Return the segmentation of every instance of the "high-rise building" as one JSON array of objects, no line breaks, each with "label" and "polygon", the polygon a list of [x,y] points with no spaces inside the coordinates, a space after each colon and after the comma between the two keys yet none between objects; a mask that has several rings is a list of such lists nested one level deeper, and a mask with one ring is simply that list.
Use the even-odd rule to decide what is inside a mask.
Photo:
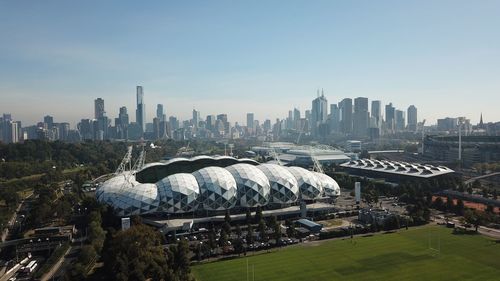
[{"label": "high-rise building", "polygon": [[192,115],[192,123],[193,127],[197,128],[200,120],[200,112],[194,109],[193,108]]},{"label": "high-rise building", "polygon": [[52,116],[48,115],[46,116],[44,116],[44,121],[46,128],[44,129],[51,130],[54,125],[54,120]]},{"label": "high-rise building", "polygon": [[340,114],[341,119],[340,122],[340,128],[342,133],[347,134],[351,134],[353,129],[353,110],[352,99],[348,98],[344,98],[339,104]]},{"label": "high-rise building", "polygon": [[246,124],[247,126],[247,130],[248,128],[249,132],[253,132],[254,126],[254,113],[247,113],[246,119],[247,119]]},{"label": "high-rise building", "polygon": [[159,122],[164,121],[165,121],[166,117],[164,112],[164,108],[162,104],[157,104],[156,117],[157,118],[159,119]]},{"label": "high-rise building", "polygon": [[417,109],[414,105],[410,105],[407,110],[407,114],[408,130],[414,132],[417,130]]},{"label": "high-rise building", "polygon": [[404,111],[400,110],[396,110],[395,113],[395,123],[396,131],[403,131],[405,127],[405,118]]},{"label": "high-rise building", "polygon": [[136,113],[136,122],[139,126],[141,128],[142,132],[145,132],[146,127],[145,123],[145,107],[144,98],[143,87],[141,86],[137,86],[136,89],[137,106]]},{"label": "high-rise building", "polygon": [[372,122],[370,122],[370,127],[375,128],[381,128],[382,115],[381,114],[381,101],[379,100],[373,100],[371,104],[371,118]]},{"label": "high-rise building", "polygon": [[395,107],[391,104],[393,103],[389,103],[389,104],[385,106],[385,116],[386,128],[387,132],[392,133],[394,133],[395,129]]},{"label": "high-rise building", "polygon": [[321,124],[325,124],[327,120],[327,112],[328,102],[324,95],[323,90],[320,97],[319,94],[319,90],[318,92],[318,97],[312,101],[311,116],[311,129],[312,135],[318,135],[318,129]]},{"label": "high-rise building", "polygon": [[214,131],[216,122],[216,117],[213,115],[207,115],[206,120],[206,129],[212,132]]},{"label": "high-rise building", "polygon": [[93,118],[97,119],[101,118],[105,116],[105,112],[104,101],[102,98],[96,98],[94,102],[94,107],[95,117]]},{"label": "high-rise building", "polygon": [[337,132],[339,131],[340,119],[340,110],[337,104],[330,104],[330,111],[329,120],[330,128],[330,132]]},{"label": "high-rise building", "polygon": [[368,98],[362,97],[357,97],[354,101],[353,131],[355,135],[359,137],[363,137],[367,135],[368,131],[369,121],[368,102]]},{"label": "high-rise building", "polygon": [[295,108],[294,107],[293,114],[293,120],[296,121],[300,120],[301,118],[301,114],[299,109]]}]

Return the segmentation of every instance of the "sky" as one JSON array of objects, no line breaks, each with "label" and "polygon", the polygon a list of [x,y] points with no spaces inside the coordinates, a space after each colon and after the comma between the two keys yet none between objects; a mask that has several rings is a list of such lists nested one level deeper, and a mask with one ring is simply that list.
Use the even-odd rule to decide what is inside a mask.
[{"label": "sky", "polygon": [[0,1],[0,112],[10,113],[25,125],[33,124],[49,113],[58,122],[68,121],[75,125],[80,119],[94,117],[94,98],[103,97],[108,118],[116,118],[120,106],[127,106],[131,120],[135,120],[135,85],[144,86],[147,119],[152,120],[158,103],[164,104],[167,116],[174,115],[183,120],[190,119],[193,107],[200,111],[201,115],[227,113],[230,120],[245,123],[246,112],[254,112],[257,120],[284,118],[290,109],[296,107],[303,111],[309,109],[318,89],[323,89],[329,103],[337,103],[344,98],[366,97],[392,104],[405,111],[412,103],[418,108],[419,120],[427,119],[427,124],[436,122],[437,118],[465,116],[477,124],[481,112],[485,121],[500,121],[500,115],[500,1],[423,0],[393,1],[284,1],[25,1]]}]

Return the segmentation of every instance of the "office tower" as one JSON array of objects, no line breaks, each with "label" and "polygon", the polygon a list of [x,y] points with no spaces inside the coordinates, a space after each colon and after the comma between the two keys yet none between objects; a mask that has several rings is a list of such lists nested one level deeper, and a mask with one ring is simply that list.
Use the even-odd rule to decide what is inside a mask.
[{"label": "office tower", "polygon": [[164,108],[162,104],[157,104],[156,117],[157,119],[158,117],[159,121],[165,121],[166,116],[165,118]]},{"label": "office tower", "polygon": [[271,131],[271,126],[272,128],[271,121],[272,120],[266,119],[263,124],[263,129],[265,133],[266,131],[266,133],[270,131]]},{"label": "office tower", "polygon": [[170,116],[169,119],[169,123],[171,130],[175,130],[179,129],[180,125],[179,127],[179,122],[177,118],[173,116]]},{"label": "office tower", "polygon": [[348,98],[344,98],[339,104],[340,114],[341,119],[340,122],[340,128],[342,133],[347,134],[351,134],[353,129],[353,110],[352,99]]},{"label": "office tower", "polygon": [[312,101],[311,116],[311,131],[313,136],[317,136],[319,132],[318,129],[320,125],[326,123],[327,119],[327,108],[328,104],[327,100],[324,96],[323,90],[320,97],[319,94],[319,90],[318,93],[318,97]]},{"label": "office tower", "polygon": [[47,130],[51,130],[54,124],[53,117],[49,115],[48,115],[44,117],[44,122]]},{"label": "office tower", "polygon": [[21,131],[20,123],[18,122],[14,122],[10,121],[9,136],[8,142],[13,143],[18,143],[20,139],[20,129]]},{"label": "office tower", "polygon": [[251,134],[253,133],[254,125],[254,113],[247,113],[246,119],[247,119],[246,123],[248,132]]},{"label": "office tower", "polygon": [[394,133],[395,129],[395,109],[392,104],[393,103],[389,103],[389,104],[385,106],[385,115],[386,129],[388,133]]},{"label": "office tower", "polygon": [[136,117],[136,122],[139,126],[142,132],[145,132],[146,127],[145,124],[145,107],[144,98],[143,87],[141,86],[137,86],[136,91],[137,102]]},{"label": "office tower", "polygon": [[367,134],[369,122],[368,102],[368,98],[361,97],[357,97],[354,101],[353,131],[355,136],[361,137],[365,137]]},{"label": "office tower", "polygon": [[414,105],[410,105],[407,110],[407,114],[408,130],[414,132],[417,130],[417,109]]},{"label": "office tower", "polygon": [[216,119],[214,115],[207,115],[206,120],[206,129],[212,132],[214,131],[216,122]]},{"label": "office tower", "polygon": [[371,102],[371,118],[372,122],[370,122],[370,127],[375,128],[380,128],[381,126],[381,122],[382,118],[381,113],[381,102],[380,100],[376,100]]},{"label": "office tower", "polygon": [[192,123],[193,127],[197,128],[200,120],[200,112],[194,109],[193,108],[192,115]]},{"label": "office tower", "polygon": [[295,108],[294,107],[293,114],[293,120],[296,122],[301,119],[301,114],[299,109]]},{"label": "office tower", "polygon": [[[227,114],[221,114],[217,115],[217,120],[220,120],[224,130],[224,133],[229,133],[230,126],[228,121]],[[220,128],[217,128],[219,131],[220,133]],[[220,125],[216,125],[219,127],[220,127]]]},{"label": "office tower", "polygon": [[105,115],[104,100],[101,98],[97,98],[96,100],[95,98],[94,105],[95,115],[95,119],[98,119],[104,117]]},{"label": "office tower", "polygon": [[330,104],[330,111],[329,120],[330,128],[330,132],[337,132],[339,131],[340,119],[340,110],[337,104]]},{"label": "office tower", "polygon": [[[125,127],[129,125],[129,116],[127,110],[128,109],[124,106],[121,106],[119,110],[119,115],[118,120],[119,118],[119,123],[120,125]],[[119,124],[114,124],[117,125]]]},{"label": "office tower", "polygon": [[395,113],[395,123],[396,131],[403,131],[405,127],[405,120],[404,111],[400,110],[396,110]]},{"label": "office tower", "polygon": [[82,140],[92,140],[94,137],[94,133],[92,124],[92,120],[88,119],[82,119],[80,123],[78,124],[77,129],[79,130]]},{"label": "office tower", "polygon": [[67,141],[69,136],[70,126],[70,124],[65,122],[58,124],[58,139],[63,141]]}]

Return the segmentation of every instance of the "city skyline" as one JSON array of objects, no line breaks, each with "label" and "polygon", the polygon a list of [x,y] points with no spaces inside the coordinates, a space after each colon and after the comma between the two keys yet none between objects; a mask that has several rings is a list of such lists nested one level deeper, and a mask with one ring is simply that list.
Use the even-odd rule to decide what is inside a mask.
[{"label": "city skyline", "polygon": [[[134,99],[130,98],[134,85],[144,85],[151,108],[146,110],[146,120],[155,117],[154,103],[164,104],[167,115],[188,120],[193,107],[204,114],[217,114],[221,108],[234,120],[244,123],[246,116],[242,104],[259,119],[283,118],[290,108],[297,107],[303,111],[308,108],[317,88],[324,88],[330,103],[337,103],[344,98],[366,97],[370,100],[381,100],[402,109],[414,103],[420,110],[419,115],[432,123],[447,116],[465,116],[476,124],[482,112],[485,121],[500,120],[500,114],[494,106],[499,100],[500,37],[496,26],[500,26],[500,19],[496,16],[500,3],[486,0],[479,5],[465,1],[415,2],[396,3],[388,1],[359,3],[317,2],[313,5],[291,1],[286,7],[279,2],[234,3],[226,1],[190,4],[163,2],[148,5],[126,2],[119,6],[110,3],[76,4],[70,5],[60,1],[27,4],[15,1],[0,3],[0,15],[3,20],[0,33],[7,44],[0,45],[0,92],[2,96],[0,111],[13,113],[24,123],[33,123],[48,113],[57,119],[70,121],[73,125],[83,116],[92,116],[93,106],[87,101],[100,97],[106,100],[107,111],[124,106],[132,111],[135,107]],[[440,109],[446,103],[446,114]]]}]

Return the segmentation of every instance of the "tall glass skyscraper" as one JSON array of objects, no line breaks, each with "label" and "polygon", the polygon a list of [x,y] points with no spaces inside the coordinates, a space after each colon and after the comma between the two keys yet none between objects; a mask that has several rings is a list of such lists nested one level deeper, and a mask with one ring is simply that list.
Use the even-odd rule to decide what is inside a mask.
[{"label": "tall glass skyscraper", "polygon": [[138,123],[143,133],[145,130],[145,107],[144,100],[143,87],[141,86],[137,86],[136,92],[137,100],[136,119],[137,124]]}]

